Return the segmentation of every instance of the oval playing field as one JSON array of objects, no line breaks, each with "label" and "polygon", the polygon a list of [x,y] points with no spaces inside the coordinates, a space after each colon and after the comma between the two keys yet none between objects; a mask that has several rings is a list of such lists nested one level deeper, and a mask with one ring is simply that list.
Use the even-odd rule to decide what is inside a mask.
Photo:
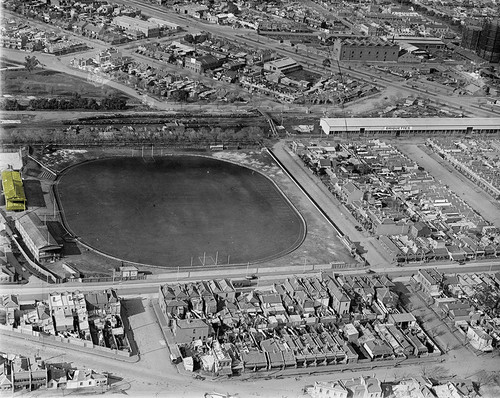
[{"label": "oval playing field", "polygon": [[302,218],[271,181],[259,173],[247,168],[211,158],[198,156],[170,156],[147,162],[141,158],[115,158],[98,160],[80,164],[67,170],[61,177],[57,186],[57,192],[67,228],[85,243],[102,252],[126,261],[167,267],[212,265],[253,263],[273,259],[289,253],[302,243],[305,233],[305,226]]}]

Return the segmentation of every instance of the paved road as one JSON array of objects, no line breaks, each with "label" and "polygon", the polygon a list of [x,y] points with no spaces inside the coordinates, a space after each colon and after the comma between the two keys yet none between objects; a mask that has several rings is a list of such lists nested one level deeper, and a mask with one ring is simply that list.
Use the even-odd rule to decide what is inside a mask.
[{"label": "paved road", "polygon": [[287,149],[284,143],[280,142],[273,147],[273,152],[315,201],[336,224],[343,233],[348,235],[352,241],[360,241],[367,251],[367,258],[371,266],[375,268],[387,266],[391,261],[384,257],[385,252],[378,241],[373,237],[368,237],[354,228],[358,223],[354,220],[350,214],[333,196],[319,179],[313,177],[307,169],[300,164],[301,160]]},{"label": "paved road", "polygon": [[[110,372],[113,378],[110,393],[118,393],[134,396],[187,397],[202,397],[204,392],[229,392],[243,398],[258,397],[303,397],[302,388],[317,381],[330,381],[367,375],[366,371],[341,372],[329,371],[323,374],[308,374],[323,370],[319,368],[305,368],[301,377],[287,377],[283,379],[266,380],[261,378],[253,379],[253,374],[246,374],[241,377],[225,380],[212,381],[208,379],[204,381],[194,379],[178,374],[173,366],[168,363],[168,356],[153,365],[143,360],[133,365],[115,360],[103,358],[93,355],[40,345],[17,338],[2,335],[1,346],[3,351],[15,352],[25,355],[31,355],[36,352],[49,362],[69,362],[74,366],[91,368],[99,371]],[[497,373],[500,369],[498,357],[491,354],[478,357],[467,350],[463,349],[443,356],[444,362],[440,364],[401,366],[397,368],[376,368],[368,372],[384,381],[389,381],[406,377],[439,372],[441,376],[446,375],[476,379],[475,375],[484,370]],[[37,391],[36,396],[52,397],[63,396],[62,391]]]},{"label": "paved road", "polygon": [[438,180],[449,186],[451,190],[457,194],[475,210],[482,215],[482,217],[500,229],[500,212],[499,203],[464,176],[458,171],[454,169],[451,165],[429,149],[420,145],[412,144],[396,145],[400,151],[405,154],[427,170],[432,175]]},{"label": "paved road", "polygon": [[[1,290],[2,294],[17,294],[22,301],[45,300],[50,292],[62,292],[74,290],[84,291],[93,291],[112,287],[117,290],[120,297],[127,297],[146,296],[152,298],[157,296],[159,284],[172,283],[183,283],[211,278],[209,270],[205,276],[188,276],[183,273],[179,278],[176,273],[154,275],[146,280],[109,283],[110,282],[96,283],[80,283],[76,282],[61,284],[49,284],[34,277],[31,278],[28,284],[22,286],[14,285],[2,285]],[[389,275],[393,278],[402,277],[407,277],[417,272],[422,267],[435,267],[444,273],[450,273],[493,272],[500,271],[500,260],[484,260],[479,262],[471,262],[464,265],[439,263],[409,264],[402,267],[396,267],[390,266],[376,269],[377,272]],[[278,272],[260,274],[256,283],[259,288],[270,286],[274,283],[282,281],[292,273],[285,269]],[[344,274],[365,274],[365,269],[359,270],[339,270],[334,272]],[[240,274],[233,274],[226,276],[233,279],[243,279],[247,273],[246,269],[242,269]],[[303,272],[298,270],[292,274],[300,276],[318,275],[318,271],[312,272]]]},{"label": "paved road", "polygon": [[[331,72],[331,70],[322,66],[324,54],[316,54],[311,50],[300,50],[296,53],[291,48],[274,40],[257,39],[256,31],[248,29],[233,29],[232,27],[206,23],[198,21],[193,18],[185,17],[163,7],[144,3],[134,0],[119,0],[118,2],[142,9],[143,15],[153,15],[186,27],[196,28],[230,40],[252,48],[270,49],[286,56],[290,56],[310,69],[320,73]],[[350,69],[346,66],[342,69],[343,74],[372,83],[378,84],[382,87],[394,87],[406,93],[450,105],[476,116],[496,116],[496,113],[485,109],[479,109],[471,105],[477,104],[477,98],[467,97],[450,97],[442,94],[428,93],[405,86],[404,82],[395,81],[390,77],[381,77],[371,70],[365,68],[356,70],[354,65]],[[311,5],[324,14],[330,14],[328,10],[317,4],[311,2]],[[332,106],[322,106],[322,111]]]}]

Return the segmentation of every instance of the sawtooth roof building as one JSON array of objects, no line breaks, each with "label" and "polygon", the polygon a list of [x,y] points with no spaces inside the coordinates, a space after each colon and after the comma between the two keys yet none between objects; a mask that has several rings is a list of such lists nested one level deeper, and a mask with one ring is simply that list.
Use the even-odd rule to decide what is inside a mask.
[{"label": "sawtooth roof building", "polygon": [[2,172],[2,186],[5,198],[6,206],[6,211],[22,211],[26,210],[26,199],[21,176],[20,172],[11,170],[7,170]]},{"label": "sawtooth roof building", "polygon": [[498,134],[500,131],[500,118],[320,118],[320,126],[326,135],[358,134],[359,135],[396,135],[394,136],[422,134],[429,135],[435,134],[437,135],[474,134]]}]

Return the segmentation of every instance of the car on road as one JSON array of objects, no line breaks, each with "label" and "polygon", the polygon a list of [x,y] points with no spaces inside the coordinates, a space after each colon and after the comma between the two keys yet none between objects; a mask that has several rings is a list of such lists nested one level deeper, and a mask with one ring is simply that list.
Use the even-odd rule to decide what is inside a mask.
[{"label": "car on road", "polygon": [[258,278],[257,275],[253,274],[245,276],[246,279],[249,280],[254,280]]}]

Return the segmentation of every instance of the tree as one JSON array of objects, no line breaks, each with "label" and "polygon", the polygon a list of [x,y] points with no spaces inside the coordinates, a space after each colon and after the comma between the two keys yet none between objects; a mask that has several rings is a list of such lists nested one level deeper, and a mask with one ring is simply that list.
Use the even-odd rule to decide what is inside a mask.
[{"label": "tree", "polygon": [[24,65],[26,70],[31,73],[39,63],[39,62],[35,56],[26,56]]},{"label": "tree", "polygon": [[324,65],[322,66],[329,67],[331,66],[331,62],[330,59],[326,58],[327,59],[324,59],[322,64]]}]

